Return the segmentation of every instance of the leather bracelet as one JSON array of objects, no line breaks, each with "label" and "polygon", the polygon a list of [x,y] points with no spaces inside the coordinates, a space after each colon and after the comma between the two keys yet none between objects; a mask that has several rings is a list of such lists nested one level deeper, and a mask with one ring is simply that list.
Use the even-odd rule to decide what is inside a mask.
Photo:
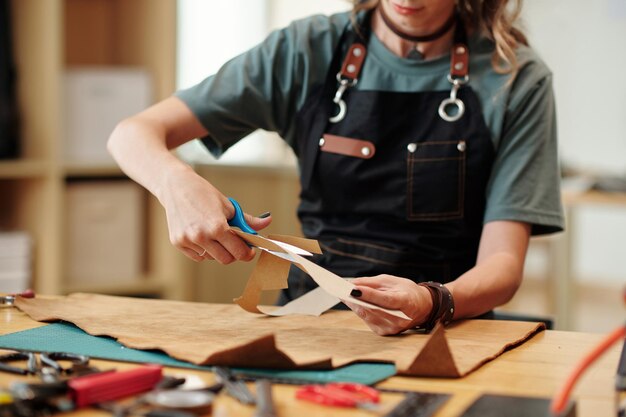
[{"label": "leather bracelet", "polygon": [[429,292],[432,298],[433,306],[429,315],[425,322],[417,326],[418,329],[422,329],[428,331],[432,330],[439,321],[445,326],[451,322],[454,315],[454,300],[450,291],[442,284],[437,282],[429,281],[427,282],[418,283],[419,286],[424,286]]}]

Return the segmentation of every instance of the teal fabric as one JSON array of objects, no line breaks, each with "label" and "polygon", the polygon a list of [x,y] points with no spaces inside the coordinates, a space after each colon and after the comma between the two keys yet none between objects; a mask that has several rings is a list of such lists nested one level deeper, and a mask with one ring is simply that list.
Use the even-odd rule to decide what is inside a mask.
[{"label": "teal fabric", "polygon": [[[564,226],[561,204],[557,152],[556,116],[551,72],[531,48],[521,46],[517,53],[521,68],[515,79],[509,82],[509,75],[494,72],[491,62],[494,43],[477,33],[469,38],[470,60],[470,86],[479,96],[484,117],[497,153],[487,191],[487,206],[483,222],[508,219],[533,224],[532,233],[536,235],[562,230]],[[295,149],[296,115],[311,91],[324,82],[331,59],[343,29],[349,22],[349,13],[342,13],[329,16],[319,15],[296,21],[284,29],[275,31],[261,44],[228,62],[215,74],[193,87],[176,93],[188,106],[210,133],[203,141],[214,156],[219,156],[240,139],[257,129],[275,131]],[[449,70],[449,55],[427,60],[400,58],[389,51],[376,36],[372,35],[369,42],[367,58],[355,89],[406,92],[451,90],[446,77]],[[397,117],[416,117],[408,109],[406,114]],[[439,117],[435,114],[425,117]]]},{"label": "teal fabric", "polygon": [[[127,362],[146,363],[154,363],[172,367],[211,371],[212,367],[208,366],[200,366],[190,363],[177,360],[160,351],[137,350],[125,347],[112,338],[92,336],[70,323],[60,322],[33,329],[22,331],[0,336],[0,348],[44,352],[65,352],[85,355],[96,358]],[[266,378],[287,383],[298,383],[353,382],[371,385],[393,376],[396,372],[394,364],[374,363],[358,363],[331,370],[285,370],[238,368],[232,368],[236,374],[244,377],[259,378]]]}]

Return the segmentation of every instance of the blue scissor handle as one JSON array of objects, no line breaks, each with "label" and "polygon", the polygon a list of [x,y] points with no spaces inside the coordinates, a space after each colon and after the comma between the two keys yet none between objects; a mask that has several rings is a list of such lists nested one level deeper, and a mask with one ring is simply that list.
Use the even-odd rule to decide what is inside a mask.
[{"label": "blue scissor handle", "polygon": [[243,212],[238,202],[234,199],[229,197],[229,199],[233,206],[235,210],[235,214],[232,219],[228,220],[228,225],[237,227],[246,233],[253,234],[257,235],[257,232],[249,226],[245,220]]}]

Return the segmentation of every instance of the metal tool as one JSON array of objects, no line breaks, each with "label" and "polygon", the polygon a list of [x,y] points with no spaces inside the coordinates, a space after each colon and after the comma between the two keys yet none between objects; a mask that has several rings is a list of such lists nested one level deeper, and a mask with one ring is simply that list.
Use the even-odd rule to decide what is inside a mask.
[{"label": "metal tool", "polygon": [[244,382],[233,375],[229,369],[225,367],[217,366],[213,369],[218,379],[218,381],[222,383],[228,394],[243,404],[252,405],[256,404],[256,398],[250,391]]},{"label": "metal tool", "polygon": [[355,407],[373,411],[379,411],[378,403],[380,402],[380,396],[379,391],[366,385],[354,383],[329,383],[324,385],[314,384],[316,385],[305,385],[296,391],[296,398],[324,405],[340,407],[347,407],[351,408]]},{"label": "metal tool", "polygon": [[15,303],[16,297],[30,298],[34,298],[35,294],[33,290],[29,289],[21,293],[5,295],[4,296],[0,296],[0,306],[5,306],[12,307]]},{"label": "metal tool", "polygon": [[[57,380],[62,376],[81,376],[101,372],[98,368],[93,367],[89,365],[90,358],[88,356],[64,352],[42,352],[40,355],[40,362],[39,375],[42,380],[51,382]],[[70,366],[64,367],[59,361],[70,362]]]},{"label": "metal tool", "polygon": [[[449,399],[450,395],[445,394],[414,392],[404,392],[406,397],[390,411],[383,417],[430,417]],[[382,390],[384,391],[395,392],[392,390]]]},{"label": "metal tool", "polygon": [[[7,372],[22,375],[37,375],[44,382],[56,382],[64,375],[69,375],[76,376],[99,372],[97,368],[89,367],[89,357],[70,353],[60,352],[45,352],[40,354],[40,361],[34,352],[24,351],[14,351],[0,356],[0,372]],[[64,367],[58,361],[68,361],[72,366]],[[17,366],[11,363],[25,362],[24,366]]]},{"label": "metal tool", "polygon": [[270,381],[266,379],[261,379],[256,381],[257,406],[255,412],[254,417],[277,417],[277,414],[272,394],[272,385]]},{"label": "metal tool", "polygon": [[[18,351],[0,355],[0,372],[6,372],[21,375],[33,375],[37,374],[39,367],[37,359],[34,352]],[[16,366],[8,363],[25,362],[24,367]]]}]

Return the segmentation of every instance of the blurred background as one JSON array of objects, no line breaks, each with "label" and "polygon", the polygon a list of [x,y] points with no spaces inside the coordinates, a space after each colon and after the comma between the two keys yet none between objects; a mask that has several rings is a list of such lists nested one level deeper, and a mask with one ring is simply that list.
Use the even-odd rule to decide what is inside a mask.
[{"label": "blurred background", "polygon": [[[121,173],[107,153],[104,145],[116,122],[214,73],[225,61],[262,41],[270,31],[287,25],[290,21],[316,13],[329,14],[350,9],[350,3],[344,0],[291,1],[287,0],[232,0],[228,2],[193,0],[0,0],[0,292],[18,292],[30,287],[43,294],[65,294],[77,291],[225,303],[240,295],[254,263],[241,263],[225,267],[212,262],[194,263],[178,253],[169,242],[164,214],[158,202]],[[560,153],[568,232],[532,240],[522,289],[502,310],[551,318],[558,329],[604,332],[624,321],[622,294],[626,283],[626,86],[621,77],[626,61],[621,42],[626,38],[626,0],[585,1],[581,0],[526,0],[522,20],[531,43],[552,69],[557,102]],[[222,191],[238,199],[251,213],[272,212],[274,221],[268,233],[300,234],[295,214],[299,187],[294,155],[275,134],[259,131],[249,136],[216,161],[195,141],[175,151]],[[263,300],[270,304],[275,294],[269,294]]]}]

